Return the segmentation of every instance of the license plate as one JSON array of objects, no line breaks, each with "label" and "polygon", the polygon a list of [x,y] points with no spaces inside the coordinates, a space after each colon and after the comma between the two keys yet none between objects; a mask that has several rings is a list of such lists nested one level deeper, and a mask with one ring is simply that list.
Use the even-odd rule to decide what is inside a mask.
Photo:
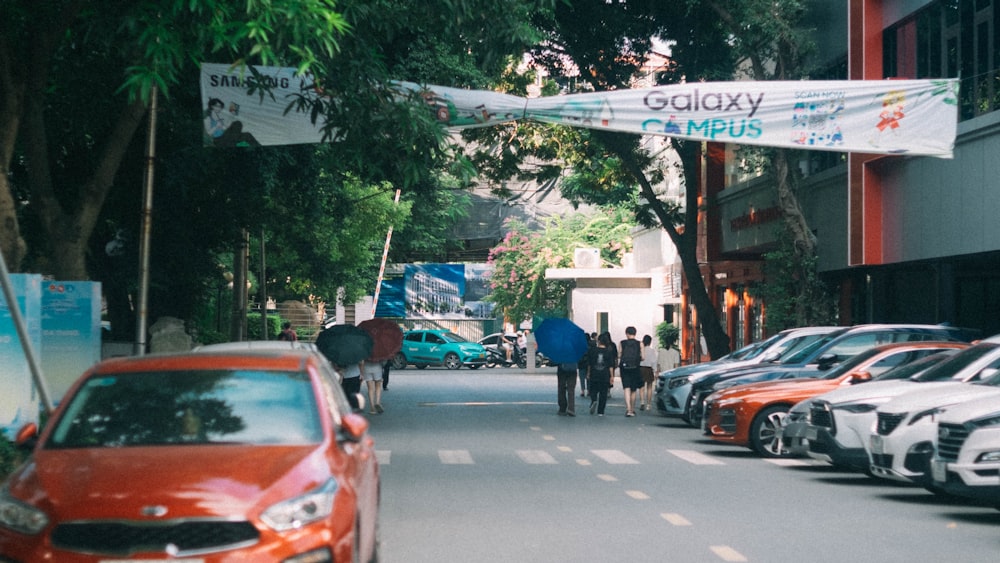
[{"label": "license plate", "polygon": [[947,482],[947,477],[946,472],[947,466],[947,462],[940,460],[932,460],[931,465],[931,471],[932,479],[936,482]]},{"label": "license plate", "polygon": [[878,435],[871,435],[871,450],[873,454],[884,454],[884,446],[882,437]]}]

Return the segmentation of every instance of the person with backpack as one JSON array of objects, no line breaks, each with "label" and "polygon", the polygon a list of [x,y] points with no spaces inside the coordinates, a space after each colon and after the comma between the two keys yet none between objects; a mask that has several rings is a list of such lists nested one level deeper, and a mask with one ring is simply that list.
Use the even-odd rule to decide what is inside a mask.
[{"label": "person with backpack", "polygon": [[637,332],[635,326],[628,326],[626,330],[626,339],[620,342],[620,356],[619,365],[621,372],[621,380],[624,391],[626,408],[626,417],[635,417],[635,405],[639,389],[643,387],[643,382],[640,368],[642,359],[641,343],[635,338]]},{"label": "person with backpack", "polygon": [[591,399],[590,414],[604,415],[609,389],[614,377],[614,371],[617,360],[617,355],[609,332],[603,332],[597,339],[597,344],[588,351],[588,387]]}]

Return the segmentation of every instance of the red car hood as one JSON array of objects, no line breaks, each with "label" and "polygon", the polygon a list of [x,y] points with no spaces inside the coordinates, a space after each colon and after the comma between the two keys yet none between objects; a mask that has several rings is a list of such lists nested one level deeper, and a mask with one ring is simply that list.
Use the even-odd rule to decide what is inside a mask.
[{"label": "red car hood", "polygon": [[58,512],[60,520],[82,518],[141,518],[150,507],[161,506],[168,510],[162,518],[193,517],[240,517],[255,515],[268,506],[316,487],[329,477],[328,464],[322,458],[322,446],[181,446],[50,450],[38,450],[29,464],[11,480],[11,493],[44,509]]}]

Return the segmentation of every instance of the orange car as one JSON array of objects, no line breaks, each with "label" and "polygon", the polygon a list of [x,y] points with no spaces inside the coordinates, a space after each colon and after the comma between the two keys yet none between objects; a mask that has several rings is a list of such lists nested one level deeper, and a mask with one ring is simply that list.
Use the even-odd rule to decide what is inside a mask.
[{"label": "orange car", "polygon": [[[202,352],[111,359],[93,366],[69,391],[35,443],[31,459],[12,473],[0,489],[0,561],[53,561],[63,563],[112,561],[169,560],[203,563],[256,561],[293,562],[374,561],[378,559],[379,468],[365,418],[353,413],[329,363],[316,351],[287,349],[250,352]],[[35,430],[30,424],[19,435],[21,441]]]},{"label": "orange car", "polygon": [[789,454],[781,446],[779,430],[783,419],[791,407],[801,401],[847,385],[868,381],[893,368],[946,349],[968,347],[967,343],[938,341],[917,341],[881,345],[858,354],[819,377],[780,380],[746,384],[716,391],[705,399],[703,430],[713,440],[749,447],[765,457],[784,457]]}]

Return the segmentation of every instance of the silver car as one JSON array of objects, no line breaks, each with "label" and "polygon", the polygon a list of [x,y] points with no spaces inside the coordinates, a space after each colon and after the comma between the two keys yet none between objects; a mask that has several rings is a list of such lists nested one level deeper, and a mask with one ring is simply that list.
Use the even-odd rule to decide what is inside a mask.
[{"label": "silver car", "polygon": [[811,327],[787,329],[763,341],[749,345],[715,361],[681,367],[661,373],[658,380],[656,392],[656,405],[660,413],[669,416],[686,416],[691,396],[692,384],[702,378],[723,371],[745,367],[767,361],[772,361],[791,351],[799,349],[823,335],[840,328],[832,327]]}]

